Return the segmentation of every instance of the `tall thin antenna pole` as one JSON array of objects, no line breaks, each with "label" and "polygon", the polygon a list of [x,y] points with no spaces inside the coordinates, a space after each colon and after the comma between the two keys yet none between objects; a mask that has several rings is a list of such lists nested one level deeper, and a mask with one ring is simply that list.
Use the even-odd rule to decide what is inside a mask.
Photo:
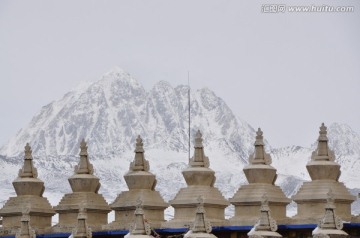
[{"label": "tall thin antenna pole", "polygon": [[191,137],[190,132],[191,134],[191,127],[190,129],[191,123],[191,119],[190,115],[191,111],[190,104],[190,89],[189,70],[188,73],[188,137],[189,135],[188,142],[188,155],[190,160],[190,155],[191,141]]}]

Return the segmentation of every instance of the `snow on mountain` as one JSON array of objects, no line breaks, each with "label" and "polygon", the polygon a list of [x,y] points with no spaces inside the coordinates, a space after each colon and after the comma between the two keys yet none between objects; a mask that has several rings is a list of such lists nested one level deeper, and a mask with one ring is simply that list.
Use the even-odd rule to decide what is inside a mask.
[{"label": "snow on mountain", "polygon": [[[305,180],[310,180],[310,177],[306,169],[306,164],[310,159],[311,154],[313,150],[310,148],[306,148],[298,146],[290,146],[288,147],[280,148],[276,148],[271,151],[272,161],[273,159],[273,165],[277,170],[279,174],[287,175],[291,175],[299,178]],[[314,139],[316,136],[314,133]]]},{"label": "snow on mountain", "polygon": [[[340,164],[342,173],[339,180],[345,183],[346,186],[350,188],[360,188],[360,177],[358,174],[360,167],[360,136],[347,125],[338,123],[333,123],[328,128],[329,148],[335,152],[336,162]],[[306,169],[306,163],[310,160],[311,154],[317,147],[317,143],[315,140],[319,136],[314,132],[314,142],[310,148],[306,148],[298,146],[293,146],[273,149],[271,152],[273,160],[273,166],[277,168],[278,173],[286,175],[292,175],[304,180],[310,180],[310,177]]]},{"label": "snow on mountain", "polygon": [[[101,178],[101,191],[108,202],[112,202],[119,193],[127,188],[123,177],[134,157],[133,151],[136,137],[139,133],[144,140],[145,155],[150,163],[150,169],[158,178],[157,188],[167,201],[172,199],[180,188],[186,185],[181,172],[188,164],[188,87],[183,85],[174,87],[167,82],[161,80],[148,91],[125,71],[116,67],[96,82],[83,84],[65,95],[61,99],[44,106],[25,128],[20,130],[9,142],[0,149],[0,166],[3,172],[0,177],[4,190],[0,196],[0,204],[15,194],[11,184],[16,177],[22,163],[23,147],[28,141],[32,146],[35,165],[38,169],[40,178],[45,181],[46,189],[45,194],[53,205],[57,204],[63,194],[71,191],[66,179],[73,174],[73,169],[78,160],[79,143],[83,137],[88,141],[90,159],[94,166],[95,174]],[[201,129],[204,138],[205,152],[210,160],[210,167],[215,170],[217,179],[215,184],[227,198],[231,197],[246,180],[242,170],[253,150],[255,131],[249,124],[236,117],[226,103],[211,90],[205,88],[191,91],[191,144],[196,130]],[[310,179],[305,166],[314,148],[304,148],[295,146],[276,149],[267,144],[267,150],[271,152],[273,163],[279,174],[277,184],[281,186],[287,196],[292,196],[303,182]],[[330,146],[334,148],[338,161],[343,166],[341,179],[348,186],[360,189],[360,181],[356,173],[360,168],[360,137],[345,124],[332,124],[329,128]],[[314,141],[319,135],[314,131]]]},{"label": "snow on mountain", "polygon": [[[169,83],[162,81],[158,83],[148,92],[133,78],[127,73],[119,68],[115,69],[106,74],[97,82],[68,93],[61,99],[45,106],[32,120],[26,129],[22,129],[10,142],[1,148],[0,154],[10,157],[19,155],[23,149],[23,145],[27,142],[31,142],[34,154],[41,156],[75,155],[78,150],[78,143],[84,136],[89,142],[90,153],[97,155],[105,155],[109,153],[117,154],[125,151],[132,150],[132,143],[138,134],[142,135],[145,144],[152,148],[161,147],[176,151],[188,151],[188,123],[187,86],[180,86],[173,88]],[[243,144],[247,145],[254,132],[252,128],[245,122],[237,120],[235,116],[222,99],[218,98],[210,89],[202,89],[191,92],[191,107],[192,133],[199,129],[204,131],[204,141],[216,141],[224,148],[241,158],[249,153],[250,147],[242,147]]]},{"label": "snow on mountain", "polygon": [[360,168],[360,136],[347,125],[345,124],[334,123],[329,126],[329,143],[330,147],[334,150],[336,156],[336,160],[341,166],[341,172],[340,181],[344,182],[348,187],[353,188],[360,188],[360,178],[359,174]]},{"label": "snow on mountain", "polygon": [[[341,165],[341,174],[339,181],[344,183],[349,188],[351,193],[357,197],[359,192],[360,184],[360,178],[359,174],[360,168],[360,136],[347,125],[338,123],[333,123],[328,128],[329,147],[335,152],[335,161]],[[312,152],[317,148],[317,142],[315,141],[310,148],[306,148],[298,146],[292,146],[273,149],[271,152],[274,167],[277,168],[277,172],[280,176],[280,180],[278,179],[277,184],[281,186],[284,192],[290,197],[296,193],[304,181],[309,181],[311,179],[306,169],[306,164],[310,159]],[[357,214],[360,213],[360,201],[358,200],[352,204],[352,212]],[[314,134],[314,139],[318,138],[318,134]],[[292,204],[291,209],[295,208]]]},{"label": "snow on mountain", "polygon": [[[151,171],[158,176],[158,188],[167,200],[171,199],[181,186],[186,186],[181,171],[188,164],[188,87],[181,85],[173,88],[168,82],[160,81],[151,90],[146,91],[138,82],[122,69],[116,68],[103,76],[99,81],[79,87],[64,95],[64,97],[45,106],[31,121],[27,127],[19,131],[16,136],[0,149],[0,154],[4,156],[3,168],[9,167],[6,161],[12,161],[17,169],[22,165],[23,146],[28,142],[32,145],[35,165],[38,167],[39,177],[46,182],[46,195],[52,197],[54,206],[65,192],[71,192],[66,180],[73,172],[73,168],[76,163],[81,139],[86,138],[95,172],[101,179],[102,186],[101,191],[110,203],[120,191],[127,189],[123,176],[128,169],[129,163],[133,158],[134,143],[138,134],[142,135],[147,158],[150,162]],[[255,132],[251,126],[237,118],[223,100],[215,95],[210,89],[191,90],[191,136],[199,129],[203,132],[205,151],[211,161],[211,166],[216,172],[218,178],[216,183],[229,198],[245,178],[241,170],[253,148]],[[12,171],[1,176],[10,192],[11,182],[17,175],[17,171]],[[4,194],[3,201],[11,194]],[[221,186],[230,182],[230,186]]]}]

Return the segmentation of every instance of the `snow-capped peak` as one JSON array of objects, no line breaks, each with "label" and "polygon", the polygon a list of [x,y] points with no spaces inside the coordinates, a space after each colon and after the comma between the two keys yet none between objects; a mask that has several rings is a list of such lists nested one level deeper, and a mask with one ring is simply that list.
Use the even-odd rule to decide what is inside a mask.
[{"label": "snow-capped peak", "polygon": [[103,77],[107,77],[111,76],[120,77],[130,78],[130,74],[122,68],[118,66],[115,66],[112,68],[107,72],[103,75]]},{"label": "snow-capped peak", "polygon": [[[188,97],[183,92],[183,87],[173,88],[167,81],[160,81],[148,92],[129,74],[119,67],[115,67],[110,71],[103,75],[99,81],[79,87],[76,91],[68,93],[61,99],[53,102],[42,109],[32,120],[29,125],[25,128],[0,150],[0,154],[8,156],[17,156],[21,151],[24,144],[29,141],[35,154],[47,156],[74,155],[78,152],[78,143],[83,137],[88,139],[90,153],[98,155],[105,155],[109,153],[120,153],[133,147],[131,143],[138,134],[142,135],[146,144],[152,148],[162,147],[170,150],[181,151],[187,150],[188,127]],[[241,143],[246,142],[253,132],[250,126],[240,128],[236,118],[226,104],[209,89],[203,89],[192,92],[191,100],[192,110],[192,127],[202,130],[207,137],[205,141],[216,141],[222,149],[231,153],[239,152],[243,155],[248,154],[248,148],[243,149]]]},{"label": "snow-capped peak", "polygon": [[329,141],[330,146],[336,151],[339,156],[345,154],[347,155],[356,154],[360,155],[360,136],[346,124],[342,123],[332,123],[329,127],[328,129]]}]

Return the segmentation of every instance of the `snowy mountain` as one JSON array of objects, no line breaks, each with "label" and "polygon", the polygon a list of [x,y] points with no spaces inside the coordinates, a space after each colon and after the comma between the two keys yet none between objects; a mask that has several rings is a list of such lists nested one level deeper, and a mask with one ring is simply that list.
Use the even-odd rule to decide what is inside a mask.
[{"label": "snowy mountain", "polygon": [[[0,154],[6,157],[1,162],[1,168],[6,168],[8,172],[0,177],[7,189],[13,193],[11,182],[16,176],[22,162],[23,146],[30,141],[40,177],[46,182],[47,194],[55,206],[63,193],[71,191],[67,179],[73,172],[73,168],[77,161],[77,156],[81,139],[86,138],[95,172],[101,179],[102,185],[102,191],[110,203],[120,191],[126,189],[125,183],[122,177],[128,169],[129,163],[133,158],[133,152],[135,139],[139,133],[143,137],[147,157],[150,162],[151,170],[158,175],[158,188],[167,200],[173,197],[179,188],[185,184],[180,171],[188,164],[188,86],[182,86],[172,87],[169,83],[162,81],[156,84],[151,90],[147,91],[130,75],[119,68],[115,68],[104,76],[98,81],[76,89],[68,93],[61,99],[45,106],[31,121],[27,127],[19,131],[16,136],[0,149]],[[211,90],[205,88],[195,91],[191,91],[191,134],[200,129],[203,134],[206,152],[212,160],[212,168],[218,172],[218,184],[227,183],[231,180],[234,185],[233,189],[225,188],[229,193],[234,192],[239,182],[244,180],[241,169],[253,147],[254,129],[245,122],[240,120],[235,116],[222,99],[216,96]],[[11,194],[2,194],[4,201]],[[8,162],[15,166],[10,169]]]},{"label": "snowy mountain", "polygon": [[[21,153],[26,142],[31,142],[34,154],[40,156],[76,155],[78,151],[78,144],[83,137],[89,141],[89,151],[94,155],[118,154],[132,149],[136,137],[139,133],[144,139],[144,144],[149,148],[165,148],[172,151],[186,152],[188,148],[188,86],[172,87],[169,83],[162,81],[158,83],[148,92],[134,79],[130,75],[119,68],[115,69],[104,75],[99,81],[66,94],[61,100],[53,102],[44,107],[32,120],[27,128],[21,130],[10,142],[0,149],[0,154],[10,157],[16,156]],[[192,133],[198,129],[204,131],[204,140],[221,146],[226,151],[235,155],[240,159],[244,158],[253,148],[248,144],[253,140],[254,130],[245,122],[238,120],[222,99],[219,98],[207,88],[191,92],[191,109]]]},{"label": "snowy mountain", "polygon": [[[357,197],[360,190],[360,178],[359,174],[360,168],[360,136],[355,132],[346,124],[333,123],[328,128],[329,147],[335,152],[336,162],[341,165],[341,174],[339,181],[344,183],[349,188],[351,193]],[[271,151],[274,166],[280,176],[277,183],[278,183],[289,197],[295,194],[300,187],[303,181],[307,180],[311,180],[306,168],[306,163],[310,160],[311,154],[316,148],[318,142],[314,142],[310,148],[306,148],[298,146],[291,146],[283,148],[276,148]],[[356,200],[352,205],[352,212],[356,214],[360,214],[360,201]],[[314,138],[317,138],[318,135],[314,133]],[[294,210],[289,213],[294,215]],[[291,208],[295,208],[292,205]]]},{"label": "snowy mountain", "polygon": [[[143,138],[146,158],[150,161],[150,169],[158,178],[157,188],[166,200],[170,200],[185,183],[181,172],[188,164],[188,87],[182,85],[175,87],[164,81],[157,83],[149,92],[126,72],[119,68],[115,68],[96,82],[85,84],[64,95],[62,99],[53,102],[43,107],[39,113],[35,115],[27,127],[21,130],[5,145],[0,150],[0,167],[4,172],[0,174],[0,181],[5,186],[0,198],[0,204],[15,194],[11,184],[15,178],[22,163],[23,148],[28,141],[32,145],[35,165],[38,169],[40,178],[45,181],[46,190],[45,194],[54,206],[64,194],[71,191],[67,179],[73,173],[73,169],[78,160],[79,143],[83,137],[88,141],[90,159],[94,166],[95,174],[101,178],[101,191],[109,203],[113,201],[118,193],[127,189],[123,176],[126,172],[134,156],[133,152],[136,138],[139,133]],[[246,182],[242,169],[253,150],[255,131],[250,125],[237,117],[220,97],[210,90],[205,88],[191,92],[191,132],[192,138],[198,128],[202,131],[206,153],[210,160],[210,167],[216,171],[217,180],[215,184],[227,198],[232,196],[241,184]],[[356,173],[360,168],[360,137],[345,124],[332,124],[329,128],[330,144],[334,149],[343,171],[341,179],[350,188],[360,188],[360,177]],[[266,145],[273,157],[273,166],[278,169],[279,176],[277,182],[283,189],[287,196],[293,195],[304,180],[310,179],[305,166],[314,148],[290,147],[276,149]],[[314,131],[314,142],[319,135]]]},{"label": "snowy mountain", "polygon": [[[328,128],[329,147],[335,152],[336,162],[340,164],[342,172],[339,180],[345,183],[348,188],[360,188],[360,177],[358,173],[360,166],[360,136],[355,132],[346,124],[333,123]],[[312,151],[316,149],[317,144],[315,141],[310,148],[305,148],[298,146],[294,146],[282,148],[277,148],[272,150],[273,166],[277,168],[278,173],[286,175],[292,175],[305,180],[310,180],[310,177],[307,172],[306,168],[306,164],[310,159]],[[314,140],[318,136],[314,131]]]}]

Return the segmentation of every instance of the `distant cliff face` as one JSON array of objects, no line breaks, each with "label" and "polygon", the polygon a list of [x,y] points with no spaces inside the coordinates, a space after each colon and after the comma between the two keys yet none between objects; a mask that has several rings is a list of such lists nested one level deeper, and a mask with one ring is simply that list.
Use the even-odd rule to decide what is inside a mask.
[{"label": "distant cliff face", "polygon": [[[136,136],[141,135],[144,141],[145,155],[150,162],[150,170],[157,175],[158,181],[157,188],[168,201],[177,193],[179,188],[185,185],[181,172],[188,164],[188,87],[182,85],[175,87],[164,81],[158,83],[148,92],[134,78],[117,67],[103,76],[99,81],[85,85],[64,95],[64,97],[45,106],[33,118],[26,128],[21,129],[18,134],[0,149],[0,166],[4,172],[0,174],[0,181],[4,186],[5,192],[0,195],[0,203],[4,202],[9,196],[14,194],[11,183],[16,176],[22,162],[23,148],[28,141],[32,145],[34,160],[39,172],[39,177],[46,182],[46,195],[55,206],[63,193],[71,191],[67,179],[73,172],[74,166],[77,162],[80,141],[85,138],[88,143],[90,159],[94,165],[95,174],[101,178],[101,191],[110,203],[120,191],[127,189],[123,178],[133,157]],[[231,197],[242,183],[246,182],[242,169],[253,149],[255,130],[247,123],[237,118],[223,100],[210,90],[205,88],[191,92],[191,145],[196,130],[201,129],[204,138],[205,152],[210,158],[210,167],[216,171],[217,180],[215,186],[219,187],[226,197]],[[354,188],[360,186],[360,177],[357,173],[360,169],[360,137],[346,125],[336,123],[329,126],[330,147],[334,149],[338,161],[342,166],[341,181]],[[273,164],[280,175],[277,183],[284,189],[287,196],[294,194],[304,179],[309,179],[305,166],[314,148],[290,147],[274,149],[267,145],[272,154]],[[318,135],[314,130],[314,142]],[[266,139],[266,128],[262,129]]]}]

